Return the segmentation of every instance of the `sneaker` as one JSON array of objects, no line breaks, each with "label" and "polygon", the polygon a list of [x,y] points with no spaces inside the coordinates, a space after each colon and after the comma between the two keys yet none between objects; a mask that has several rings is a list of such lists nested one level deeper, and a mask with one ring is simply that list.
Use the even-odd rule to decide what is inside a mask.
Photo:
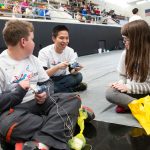
[{"label": "sneaker", "polygon": [[93,119],[94,121],[95,115],[92,109],[86,106],[82,106],[82,110],[86,112],[87,112],[88,116],[88,118],[84,121],[88,122],[92,121]]},{"label": "sneaker", "polygon": [[87,84],[83,82],[80,83],[80,84],[75,87],[73,91],[75,92],[84,91],[87,89]]},{"label": "sneaker", "polygon": [[118,105],[115,110],[117,113],[125,113],[129,111],[123,107]]},{"label": "sneaker", "polygon": [[[41,143],[39,143],[35,141],[27,141],[29,142],[25,142],[22,147],[22,149],[18,149],[19,150],[49,150],[49,148],[45,145]],[[42,145],[42,146],[41,147],[41,145]],[[17,150],[17,149],[16,149],[16,150]]]}]

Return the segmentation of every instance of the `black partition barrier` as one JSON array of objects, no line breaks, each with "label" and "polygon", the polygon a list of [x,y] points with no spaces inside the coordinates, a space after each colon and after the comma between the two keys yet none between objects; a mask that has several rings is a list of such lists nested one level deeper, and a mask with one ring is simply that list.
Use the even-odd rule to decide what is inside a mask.
[{"label": "black partition barrier", "polygon": [[[34,24],[35,30],[35,36],[34,40],[35,42],[35,47],[34,54],[37,56],[40,49],[52,43],[51,33],[54,26],[62,24],[67,26],[69,28],[70,32],[70,41],[69,46],[73,48],[78,54],[80,56],[87,55],[91,54],[98,53],[98,49],[100,48],[100,41],[105,41],[105,49],[108,50],[113,50],[118,48],[120,39],[122,39],[120,32],[120,27],[105,25],[96,25],[82,24],[62,23],[50,22],[42,21],[44,22],[34,21],[30,21]],[[0,36],[0,52],[6,48],[4,41],[2,37],[2,30],[4,26],[4,25],[7,20],[0,20],[0,31],[1,29]]]}]

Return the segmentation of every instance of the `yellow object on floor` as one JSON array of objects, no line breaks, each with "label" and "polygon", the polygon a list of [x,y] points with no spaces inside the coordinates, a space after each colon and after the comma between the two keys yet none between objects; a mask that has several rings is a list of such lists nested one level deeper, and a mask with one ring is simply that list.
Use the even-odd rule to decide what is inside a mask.
[{"label": "yellow object on floor", "polygon": [[133,101],[129,104],[128,105],[134,117],[138,120],[140,124],[145,130],[148,135],[150,135],[150,96],[147,96],[143,98],[138,99],[140,100],[135,100]]},{"label": "yellow object on floor", "polygon": [[85,112],[81,107],[79,111],[78,124],[80,128],[80,133],[76,135],[76,136],[71,139],[70,139],[68,143],[70,148],[76,150],[82,150],[80,149],[84,148],[85,144],[86,144],[86,140],[83,134],[84,128],[85,127],[84,124],[84,120],[87,119],[88,115],[87,112]]}]

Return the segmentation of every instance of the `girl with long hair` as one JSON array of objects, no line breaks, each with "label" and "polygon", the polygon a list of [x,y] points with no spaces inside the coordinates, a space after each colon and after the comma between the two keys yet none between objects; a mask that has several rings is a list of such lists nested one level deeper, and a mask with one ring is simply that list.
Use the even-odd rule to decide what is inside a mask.
[{"label": "girl with long hair", "polygon": [[116,112],[120,113],[122,112],[126,112],[127,109],[128,111],[128,104],[133,101],[133,100],[138,99],[147,95],[150,94],[150,28],[148,24],[143,20],[137,20],[127,24],[122,27],[121,32],[122,35],[124,40],[125,48],[121,56],[120,62],[119,62],[117,70],[120,78],[118,82],[113,83],[110,88],[107,89],[106,94],[106,99],[110,102],[115,104],[119,106],[116,107]]}]

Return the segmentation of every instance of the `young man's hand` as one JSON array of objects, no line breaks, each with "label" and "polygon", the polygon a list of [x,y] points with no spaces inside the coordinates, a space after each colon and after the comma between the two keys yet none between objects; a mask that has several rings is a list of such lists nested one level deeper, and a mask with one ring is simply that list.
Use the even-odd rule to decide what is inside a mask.
[{"label": "young man's hand", "polygon": [[83,67],[81,64],[80,66],[75,68],[75,72],[76,70],[77,72],[81,70]]},{"label": "young man's hand", "polygon": [[24,90],[28,90],[30,87],[30,81],[28,80],[22,80],[24,81],[20,81],[19,84]]},{"label": "young man's hand", "polygon": [[68,66],[69,64],[66,60],[65,62],[60,63],[56,66],[60,69],[66,69]]},{"label": "young man's hand", "polygon": [[124,84],[120,83],[113,83],[111,86],[116,89],[120,91],[121,92],[127,92],[128,91],[128,87]]},{"label": "young man's hand", "polygon": [[72,69],[70,73],[73,74],[75,74],[79,72],[83,67],[81,64],[80,66],[75,68],[76,69]]},{"label": "young man's hand", "polygon": [[40,94],[35,94],[35,98],[38,104],[43,104],[45,101],[47,97],[47,96],[46,92],[44,92]]}]

